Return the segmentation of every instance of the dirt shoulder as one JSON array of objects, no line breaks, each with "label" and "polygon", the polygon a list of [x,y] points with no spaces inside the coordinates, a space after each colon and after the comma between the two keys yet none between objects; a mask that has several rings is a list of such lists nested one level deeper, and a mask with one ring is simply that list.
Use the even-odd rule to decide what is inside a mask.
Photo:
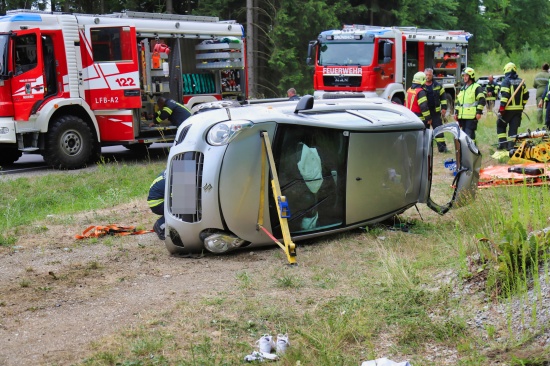
[{"label": "dirt shoulder", "polygon": [[[234,282],[235,271],[260,267],[267,260],[273,260],[273,256],[262,250],[251,255],[211,257],[199,259],[171,257],[155,233],[133,236],[104,238],[79,241],[72,238],[91,224],[139,225],[145,222],[153,223],[154,217],[141,201],[118,207],[72,218],[71,224],[54,223],[56,218],[49,218],[44,226],[29,228],[28,232],[21,234],[15,248],[0,248],[0,260],[2,267],[0,274],[0,365],[14,365],[69,364],[82,359],[88,351],[91,343],[140,322],[144,313],[161,312],[168,304],[216,293]],[[100,221],[106,217],[115,217],[117,222]]]}]

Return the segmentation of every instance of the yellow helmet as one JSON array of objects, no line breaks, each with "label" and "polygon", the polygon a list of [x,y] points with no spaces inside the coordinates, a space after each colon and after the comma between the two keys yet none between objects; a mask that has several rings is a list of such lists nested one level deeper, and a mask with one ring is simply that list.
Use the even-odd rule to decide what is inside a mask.
[{"label": "yellow helmet", "polygon": [[517,68],[515,64],[511,62],[510,62],[505,65],[503,70],[505,74],[512,71],[517,72]]},{"label": "yellow helmet", "polygon": [[413,77],[413,78],[412,82],[416,84],[424,85],[426,81],[426,76],[424,72],[417,72]]},{"label": "yellow helmet", "polygon": [[466,75],[465,74],[469,75],[472,80],[475,81],[475,70],[469,66],[462,71],[462,75]]}]

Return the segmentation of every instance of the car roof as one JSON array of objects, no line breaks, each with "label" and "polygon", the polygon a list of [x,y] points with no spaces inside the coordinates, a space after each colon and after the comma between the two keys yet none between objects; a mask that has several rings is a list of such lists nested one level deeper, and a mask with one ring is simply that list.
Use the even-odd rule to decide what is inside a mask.
[{"label": "car roof", "polygon": [[[414,130],[424,128],[424,125],[416,115],[404,106],[392,103],[382,98],[343,98],[341,99],[314,99],[311,108],[297,109],[301,102],[291,101],[279,101],[269,100],[264,102],[258,101],[251,105],[245,105],[241,107],[230,106],[230,107],[197,114],[195,120],[204,120],[208,123],[230,120],[247,120],[254,123],[271,122],[307,125],[321,127],[360,130],[385,130],[394,129],[399,125],[399,129]],[[312,96],[305,96],[301,99],[307,98],[311,100]],[[306,99],[302,104],[306,103]]]}]

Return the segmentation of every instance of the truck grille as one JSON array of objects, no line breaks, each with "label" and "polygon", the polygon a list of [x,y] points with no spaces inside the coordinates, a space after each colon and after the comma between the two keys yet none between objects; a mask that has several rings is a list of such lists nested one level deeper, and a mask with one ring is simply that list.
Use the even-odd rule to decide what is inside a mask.
[{"label": "truck grille", "polygon": [[[170,184],[169,209],[171,214],[175,217],[184,222],[199,222],[202,217],[202,180],[204,159],[204,155],[200,152],[186,152],[173,156],[171,164],[172,168],[170,171]],[[185,169],[185,179],[182,185],[181,178],[175,176],[178,172],[173,167],[181,165],[177,162],[183,162]],[[177,206],[181,204],[176,197],[185,197],[186,204],[182,214],[182,208]],[[190,177],[192,171],[196,174]],[[184,190],[176,192],[173,190]]]},{"label": "truck grille", "polygon": [[323,80],[324,86],[328,86],[349,87],[357,87],[361,86],[361,82],[362,76],[338,76],[330,75],[328,76],[323,76]]}]

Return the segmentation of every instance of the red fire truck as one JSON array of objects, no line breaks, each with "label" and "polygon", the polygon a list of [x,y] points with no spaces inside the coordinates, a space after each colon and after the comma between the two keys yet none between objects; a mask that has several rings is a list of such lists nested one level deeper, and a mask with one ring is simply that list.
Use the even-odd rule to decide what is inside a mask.
[{"label": "red fire truck", "polygon": [[221,21],[215,17],[129,12],[106,15],[63,14],[19,10],[9,12],[0,19],[0,165],[12,164],[25,152],[41,153],[48,164],[60,169],[77,169],[97,160],[101,152],[101,146],[122,145],[134,150],[143,150],[152,143],[173,141],[176,131],[176,126],[150,127],[148,118],[154,111],[157,98],[161,96],[182,102],[189,108],[201,103],[224,99],[245,100],[247,91],[245,68],[245,51],[243,26],[233,21]]},{"label": "red fire truck", "polygon": [[403,105],[406,90],[410,85],[414,74],[429,67],[434,69],[434,79],[438,80],[446,90],[448,100],[453,106],[462,68],[467,66],[467,49],[468,41],[472,36],[469,32],[461,31],[421,29],[414,27],[385,27],[361,25],[345,25],[342,30],[329,30],[321,32],[316,40],[309,43],[307,63],[314,66],[314,94],[316,98],[365,97],[379,96]]}]

